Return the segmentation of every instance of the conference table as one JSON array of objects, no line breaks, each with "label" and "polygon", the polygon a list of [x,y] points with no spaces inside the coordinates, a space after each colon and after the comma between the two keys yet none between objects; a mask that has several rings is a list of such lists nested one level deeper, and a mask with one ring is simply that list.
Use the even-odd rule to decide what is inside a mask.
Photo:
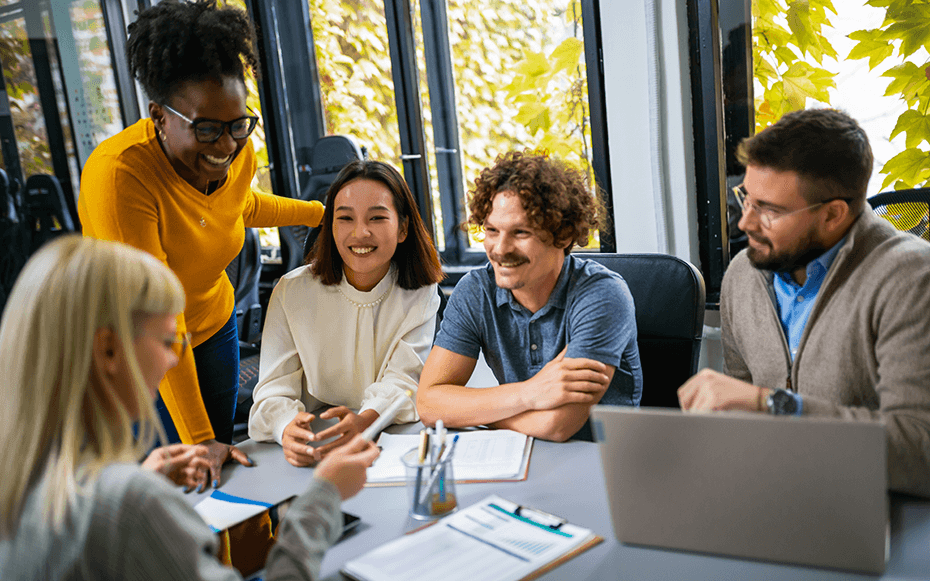
[{"label": "conference table", "polygon": [[[604,541],[545,574],[541,579],[554,580],[716,580],[724,579],[769,580],[930,579],[930,501],[892,494],[890,519],[891,535],[890,556],[884,576],[878,577],[834,570],[819,569],[622,544],[614,539],[597,443],[576,441],[556,443],[537,440],[534,445],[526,481],[467,484],[456,485],[460,506],[468,506],[492,494],[563,517],[602,536]],[[343,580],[339,570],[345,562],[422,525],[409,517],[407,491],[403,486],[366,487],[355,497],[344,502],[343,510],[361,517],[359,528],[328,550],[322,565],[322,579]],[[287,463],[279,445],[249,441],[238,445],[257,463],[251,468],[231,464],[224,466],[222,492],[275,504],[305,490],[313,469],[294,467]],[[416,432],[419,425],[389,427],[390,432]],[[187,495],[192,504],[206,497],[208,493]]]}]

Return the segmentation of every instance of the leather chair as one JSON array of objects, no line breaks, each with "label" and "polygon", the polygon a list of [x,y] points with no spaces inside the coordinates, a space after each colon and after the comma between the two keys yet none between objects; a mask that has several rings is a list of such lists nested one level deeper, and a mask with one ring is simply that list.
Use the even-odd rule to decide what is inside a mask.
[{"label": "leather chair", "polygon": [[910,232],[925,240],[930,241],[930,188],[920,188],[916,189],[900,190],[879,194],[867,199],[876,214],[886,219],[898,230]]},{"label": "leather chair", "polygon": [[693,265],[676,257],[662,254],[577,254],[581,257],[592,259],[622,276],[630,289],[635,305],[638,340],[643,376],[642,406],[678,408],[677,389],[698,370],[699,354],[703,331],[705,304],[705,287],[703,277]]}]

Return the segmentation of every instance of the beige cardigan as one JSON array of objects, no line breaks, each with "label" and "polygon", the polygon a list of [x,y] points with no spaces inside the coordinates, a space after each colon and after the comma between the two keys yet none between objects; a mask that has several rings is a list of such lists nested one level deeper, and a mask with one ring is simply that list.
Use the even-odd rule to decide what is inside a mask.
[{"label": "beige cardigan", "polygon": [[855,420],[883,420],[887,432],[889,489],[930,497],[930,244],[910,234],[897,232],[884,220],[865,210],[855,223],[826,276],[802,336],[793,365],[777,312],[771,272],[754,269],[743,250],[733,261],[723,279],[721,313],[726,374],[769,389],[790,386],[804,397],[803,413]]}]

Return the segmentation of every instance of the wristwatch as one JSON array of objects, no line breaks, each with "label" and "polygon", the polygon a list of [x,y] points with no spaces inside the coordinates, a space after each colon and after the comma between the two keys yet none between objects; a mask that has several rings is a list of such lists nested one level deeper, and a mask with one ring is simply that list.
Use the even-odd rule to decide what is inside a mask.
[{"label": "wristwatch", "polygon": [[766,400],[767,409],[770,414],[777,415],[798,415],[800,408],[800,396],[788,390],[778,388],[771,391]]}]

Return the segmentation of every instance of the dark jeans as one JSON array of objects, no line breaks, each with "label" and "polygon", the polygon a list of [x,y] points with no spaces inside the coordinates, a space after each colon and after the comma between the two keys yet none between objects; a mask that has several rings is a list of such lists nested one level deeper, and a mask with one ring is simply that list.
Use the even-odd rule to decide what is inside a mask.
[{"label": "dark jeans", "polygon": [[[237,401],[239,373],[239,351],[237,321],[234,311],[228,322],[218,331],[203,343],[193,349],[200,391],[216,440],[223,443],[232,444],[233,420]],[[156,400],[156,406],[162,421],[169,443],[180,443],[180,438],[168,411],[160,397]]]}]

